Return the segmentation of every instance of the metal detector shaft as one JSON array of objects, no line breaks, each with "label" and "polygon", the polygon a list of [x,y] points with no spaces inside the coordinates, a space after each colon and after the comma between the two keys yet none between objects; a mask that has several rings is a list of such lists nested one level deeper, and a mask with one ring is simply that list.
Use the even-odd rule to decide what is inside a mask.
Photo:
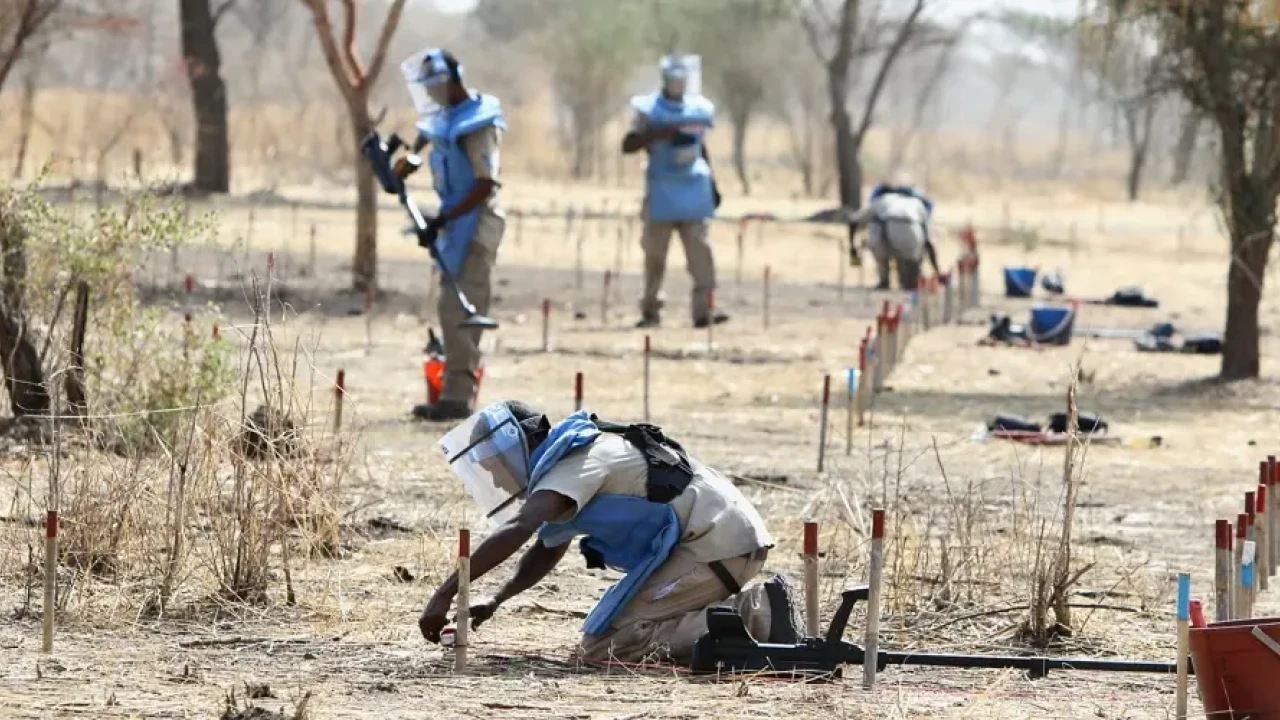
[{"label": "metal detector shaft", "polygon": [[894,665],[912,665],[965,668],[1014,668],[1026,670],[1031,677],[1045,677],[1050,670],[1157,673],[1176,673],[1176,663],[1123,660],[1106,660],[1096,659],[947,654],[879,651],[877,655],[877,666]]}]

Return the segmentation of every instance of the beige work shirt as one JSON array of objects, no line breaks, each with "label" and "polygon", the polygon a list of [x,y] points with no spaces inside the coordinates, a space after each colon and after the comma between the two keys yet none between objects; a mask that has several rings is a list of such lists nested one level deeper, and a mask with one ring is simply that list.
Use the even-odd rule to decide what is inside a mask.
[{"label": "beige work shirt", "polygon": [[502,130],[493,126],[487,126],[460,138],[461,147],[469,160],[474,177],[478,180],[487,179],[494,181],[494,188],[488,197],[481,205],[475,239],[492,250],[496,250],[501,240],[505,226],[505,215],[500,204],[500,163]]},{"label": "beige work shirt", "polygon": [[[681,532],[679,543],[700,563],[736,557],[774,544],[763,520],[755,508],[732,483],[717,472],[690,457],[695,476],[683,492],[669,503],[678,518]],[[578,508],[557,521],[568,521],[599,493],[639,497],[646,497],[647,465],[643,454],[620,435],[604,433],[589,446],[562,459],[536,484],[535,491],[552,490],[573,500]]]}]

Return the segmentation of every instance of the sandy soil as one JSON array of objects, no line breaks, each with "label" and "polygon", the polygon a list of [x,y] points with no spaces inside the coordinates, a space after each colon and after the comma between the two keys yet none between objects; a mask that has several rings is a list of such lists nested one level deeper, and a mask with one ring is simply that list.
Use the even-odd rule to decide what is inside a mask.
[{"label": "sandy soil", "polygon": [[[1063,451],[972,440],[973,431],[998,411],[1041,417],[1062,408],[1070,366],[1081,354],[1088,381],[1079,389],[1082,410],[1102,412],[1123,444],[1088,448],[1075,533],[1078,565],[1093,564],[1080,580],[1075,634],[1051,652],[1160,660],[1173,656],[1172,574],[1192,572],[1194,596],[1210,600],[1212,520],[1234,514],[1271,442],[1265,434],[1280,418],[1280,387],[1273,376],[1225,388],[1199,382],[1216,371],[1216,357],[1138,354],[1128,339],[1076,339],[1070,347],[1037,350],[978,347],[988,311],[1007,310],[1020,321],[1029,303],[999,298],[1000,266],[1021,261],[1064,270],[1071,295],[1089,299],[1135,283],[1162,302],[1156,311],[1085,307],[1077,328],[1143,328],[1166,318],[1191,331],[1221,326],[1226,254],[1210,213],[1183,205],[1100,206],[1053,200],[940,204],[943,260],[956,257],[955,228],[970,219],[980,230],[984,307],[916,338],[876,405],[872,421],[846,444],[844,399],[837,391],[825,472],[816,472],[822,375],[841,377],[875,308],[893,293],[870,293],[872,269],[846,268],[834,229],[785,224],[749,226],[740,257],[733,222],[715,227],[721,303],[734,317],[711,337],[690,327],[682,253],[671,250],[666,327],[653,332],[652,417],[705,461],[738,478],[780,541],[765,570],[799,573],[799,530],[806,518],[823,522],[825,613],[831,613],[839,587],[865,580],[865,524],[870,505],[889,507],[892,554],[881,646],[967,652],[1017,652],[1040,522],[1052,524],[1060,502]],[[238,278],[274,251],[283,276],[289,331],[319,344],[311,365],[319,399],[339,367],[347,371],[350,422],[360,427],[366,468],[347,490],[346,554],[341,560],[309,563],[298,572],[299,606],[231,607],[157,622],[126,612],[89,616],[67,612],[52,656],[39,653],[39,621],[0,617],[0,717],[207,717],[219,714],[227,691],[265,683],[273,696],[253,701],[267,710],[290,709],[308,692],[311,717],[1159,717],[1173,714],[1173,678],[1072,673],[1031,681],[1015,672],[887,669],[876,691],[865,692],[854,679],[813,686],[760,678],[690,679],[670,668],[579,668],[569,661],[581,616],[612,579],[569,558],[544,585],[515,600],[473,638],[475,661],[466,677],[453,676],[448,654],[421,641],[414,623],[422,604],[445,574],[456,527],[483,528],[433,447],[444,427],[412,423],[406,413],[423,396],[421,366],[431,270],[420,250],[393,232],[404,223],[392,207],[383,214],[382,280],[368,346],[361,298],[344,293],[350,210],[258,206],[250,231],[248,205],[227,201],[221,238],[246,237],[248,248],[220,254],[212,247],[156,260],[139,275],[159,299],[171,295],[186,271],[198,274],[200,299],[219,298],[237,323],[245,323]],[[559,417],[572,409],[573,373],[585,373],[587,408],[618,421],[641,416],[641,332],[630,329],[640,282],[636,226],[611,218],[586,225],[579,287],[576,236],[565,234],[564,197],[599,209],[604,192],[544,186],[509,199],[529,215],[509,229],[496,272],[500,331],[488,335],[482,401],[518,396]],[[1262,309],[1264,358],[1275,357],[1280,308],[1268,297]],[[552,352],[542,353],[538,307],[552,297]],[[769,328],[763,328],[761,279],[766,264],[773,274]],[[602,271],[620,271],[602,323]],[[952,585],[942,589],[941,537],[949,541]],[[318,274],[303,278],[313,222]],[[1000,241],[1020,228],[1035,229],[1038,243]],[[20,588],[0,588],[6,610],[22,603]],[[785,203],[774,211],[788,217],[817,208]],[[479,594],[508,575],[505,568],[479,582]],[[396,582],[394,566],[407,567],[415,581]],[[964,517],[975,518],[976,531],[963,534]],[[1258,614],[1276,610],[1264,594]],[[749,209],[734,198],[725,213]]]}]

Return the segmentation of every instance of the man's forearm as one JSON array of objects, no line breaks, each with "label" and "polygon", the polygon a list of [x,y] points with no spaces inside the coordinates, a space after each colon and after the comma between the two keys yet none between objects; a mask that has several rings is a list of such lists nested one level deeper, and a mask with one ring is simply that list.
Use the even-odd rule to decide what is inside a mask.
[{"label": "man's forearm", "polygon": [[[514,523],[508,523],[481,542],[471,557],[471,579],[475,580],[507,560],[533,535],[533,531]],[[451,601],[456,594],[458,585],[457,573],[455,571],[436,591],[437,598],[442,601]]]},{"label": "man's forearm", "polygon": [[569,542],[553,547],[546,546],[539,539],[523,555],[514,576],[503,585],[495,595],[495,601],[501,603],[535,586],[553,570],[569,549]]},{"label": "man's forearm", "polygon": [[460,201],[446,211],[441,211],[441,216],[446,220],[452,220],[465,215],[481,205],[492,193],[496,184],[493,180],[485,178],[476,180],[468,194]]}]

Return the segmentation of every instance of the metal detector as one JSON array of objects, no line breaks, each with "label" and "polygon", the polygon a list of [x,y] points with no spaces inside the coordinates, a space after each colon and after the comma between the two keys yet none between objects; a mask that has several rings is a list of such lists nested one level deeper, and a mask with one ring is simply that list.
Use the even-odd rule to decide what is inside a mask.
[{"label": "metal detector", "polygon": [[[864,647],[843,641],[844,631],[856,603],[867,600],[870,591],[866,585],[843,590],[841,605],[833,617],[825,637],[803,637],[795,644],[758,643],[748,632],[739,613],[731,607],[712,607],[707,609],[708,631],[695,642],[691,666],[694,673],[738,672],[743,671],[789,673],[839,678],[841,664],[863,665],[869,661]],[[1031,678],[1045,677],[1052,670],[1065,670],[1172,674],[1178,671],[1176,663],[1082,658],[945,654],[933,653],[876,651],[874,661],[878,670],[888,665],[914,665],[961,668],[1015,668],[1025,670]]]},{"label": "metal detector", "polygon": [[458,300],[467,316],[459,325],[464,328],[495,329],[500,326],[494,319],[480,314],[458,286],[454,277],[446,267],[434,242],[426,242],[428,223],[413,198],[409,195],[405,184],[394,171],[391,161],[392,155],[405,144],[397,134],[393,133],[384,141],[375,131],[371,131],[361,143],[361,152],[370,164],[373,172],[385,193],[397,195],[400,203],[406,210],[412,222],[412,229],[419,240],[419,244],[427,247],[451,290]]}]

